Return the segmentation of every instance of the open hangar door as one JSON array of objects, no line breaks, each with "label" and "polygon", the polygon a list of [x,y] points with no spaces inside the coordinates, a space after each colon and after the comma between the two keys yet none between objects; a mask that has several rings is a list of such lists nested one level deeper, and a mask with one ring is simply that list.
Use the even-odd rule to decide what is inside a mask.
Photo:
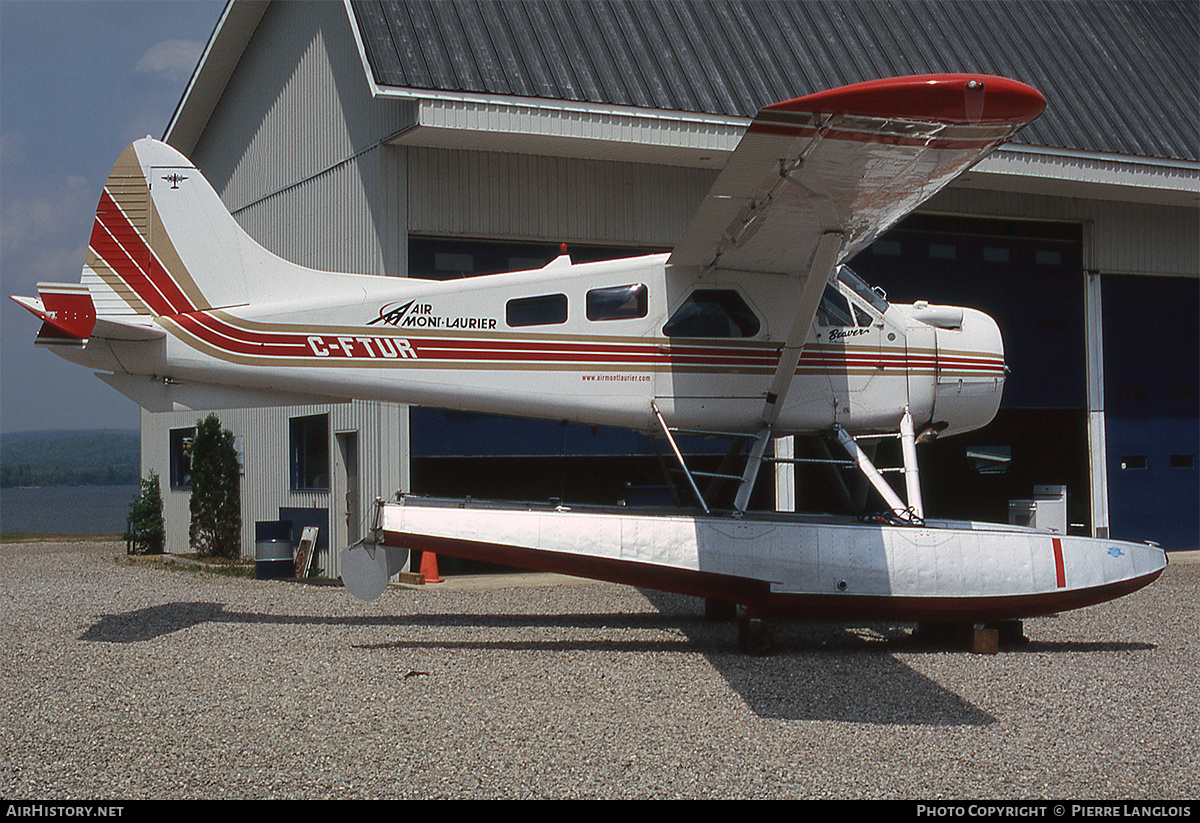
[{"label": "open hangar door", "polygon": [[[1088,458],[1085,286],[1081,227],[1071,224],[912,215],[857,256],[849,264],[866,281],[885,290],[889,300],[902,304],[924,299],[932,303],[972,307],[988,313],[998,322],[1004,339],[1008,375],[999,412],[991,424],[979,430],[920,446],[919,456],[925,513],[929,517],[1008,522],[1010,500],[1030,500],[1037,485],[1066,486],[1068,533],[1090,534],[1092,520]],[[885,463],[888,444],[881,444],[880,463]]]},{"label": "open hangar door", "polygon": [[1200,449],[1200,402],[1197,397],[1200,380],[1200,281],[1193,278],[1103,275],[1100,280],[1104,335],[1105,414],[1110,531],[1114,538],[1136,541],[1151,540],[1170,550],[1200,549],[1200,480],[1197,460]]}]

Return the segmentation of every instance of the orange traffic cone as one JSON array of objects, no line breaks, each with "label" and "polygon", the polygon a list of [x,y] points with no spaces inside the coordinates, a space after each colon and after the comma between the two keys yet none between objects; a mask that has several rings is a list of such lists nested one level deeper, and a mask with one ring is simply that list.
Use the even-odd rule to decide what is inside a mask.
[{"label": "orange traffic cone", "polygon": [[420,565],[420,572],[424,577],[425,583],[434,583],[445,582],[438,575],[436,554],[429,552],[422,552],[422,557]]}]

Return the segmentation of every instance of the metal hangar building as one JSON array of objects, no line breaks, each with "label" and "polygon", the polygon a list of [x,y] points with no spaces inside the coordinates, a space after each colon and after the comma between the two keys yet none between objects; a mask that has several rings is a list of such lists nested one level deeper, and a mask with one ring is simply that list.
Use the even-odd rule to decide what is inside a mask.
[{"label": "metal hangar building", "polygon": [[[574,260],[670,250],[756,111],[767,104],[858,81],[905,74],[973,72],[1011,76],[1043,91],[1049,106],[1041,118],[853,260],[850,266],[898,303],[924,299],[980,308],[1001,322],[1011,371],[1000,415],[986,429],[921,448],[925,505],[930,515],[1006,520],[1012,500],[1030,498],[1036,485],[1066,487],[1068,530],[1187,549],[1199,547],[1200,221],[1200,101],[1197,94],[1200,5],[1196,1],[1043,3],[1038,0],[841,0],[837,2],[617,0],[330,0],[299,3],[232,0],[226,6],[164,136],[205,174],[244,229],[274,253],[305,266],[386,276],[461,277],[542,265],[566,243]],[[661,492],[653,442],[631,433],[355,401],[334,406],[216,410],[236,436],[243,467],[243,556],[254,556],[256,522],[280,521],[319,528],[317,563],[328,576],[338,575],[336,548],[361,537],[372,499],[397,491],[633,503]],[[203,410],[142,415],[142,469],[163,477],[169,551],[187,551],[188,481],[185,444]],[[779,493],[818,503],[829,478],[804,475],[779,482]]]}]

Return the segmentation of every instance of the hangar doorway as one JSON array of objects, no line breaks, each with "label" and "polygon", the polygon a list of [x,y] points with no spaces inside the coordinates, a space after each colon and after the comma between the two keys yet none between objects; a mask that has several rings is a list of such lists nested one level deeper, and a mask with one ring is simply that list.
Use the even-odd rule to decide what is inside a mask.
[{"label": "hangar doorway", "polygon": [[1110,531],[1114,538],[1136,541],[1151,540],[1170,550],[1200,549],[1200,402],[1197,397],[1200,380],[1200,282],[1194,278],[1104,275],[1101,279],[1104,336],[1105,414]]},{"label": "hangar doorway", "polygon": [[1082,231],[1079,225],[915,215],[903,221],[849,263],[868,283],[884,288],[890,301],[907,304],[919,300],[977,308],[991,315],[1001,327],[1009,372],[998,417],[985,428],[921,447],[922,487],[926,515],[937,518],[964,518],[1007,522],[1009,500],[1030,499],[1035,485],[1063,485],[1068,489],[1068,533],[1090,534],[1092,523],[1087,416],[1085,279],[1083,274]]}]

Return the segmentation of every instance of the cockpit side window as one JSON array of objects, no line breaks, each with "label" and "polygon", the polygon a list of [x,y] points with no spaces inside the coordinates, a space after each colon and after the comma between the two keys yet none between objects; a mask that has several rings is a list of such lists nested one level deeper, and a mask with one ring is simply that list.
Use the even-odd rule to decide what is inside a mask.
[{"label": "cockpit side window", "polygon": [[827,327],[852,327],[856,325],[848,300],[832,284],[826,286],[817,314],[817,321],[820,326]]},{"label": "cockpit side window", "polygon": [[669,337],[746,338],[755,336],[761,328],[760,321],[736,290],[729,289],[696,289],[681,305],[663,327],[664,334]]},{"label": "cockpit side window", "polygon": [[881,314],[885,314],[889,306],[888,302],[881,292],[870,286],[845,265],[839,268],[837,277],[839,281],[846,285],[869,305]]}]

